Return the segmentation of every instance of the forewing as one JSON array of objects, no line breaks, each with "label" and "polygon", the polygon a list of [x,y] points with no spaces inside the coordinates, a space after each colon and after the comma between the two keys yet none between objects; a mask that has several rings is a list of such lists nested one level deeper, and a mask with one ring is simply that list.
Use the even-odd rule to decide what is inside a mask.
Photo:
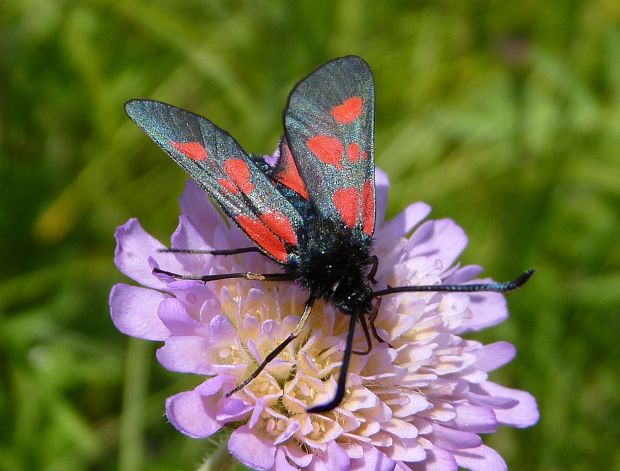
[{"label": "forewing", "polygon": [[352,230],[359,228],[369,235],[374,234],[375,216],[374,150],[374,80],[368,64],[359,57],[347,56],[330,62],[322,66],[298,84],[291,93],[284,116],[285,135],[301,177],[305,184],[310,198],[323,218],[338,219]]},{"label": "forewing", "polygon": [[263,251],[279,263],[286,263],[289,252],[296,250],[298,235],[303,223],[302,218],[289,201],[284,198],[271,181],[254,163],[232,136],[203,117],[182,109],[156,101],[136,99],[128,102],[125,107],[130,118],[167,153],[204,189],[209,193],[220,206]]}]

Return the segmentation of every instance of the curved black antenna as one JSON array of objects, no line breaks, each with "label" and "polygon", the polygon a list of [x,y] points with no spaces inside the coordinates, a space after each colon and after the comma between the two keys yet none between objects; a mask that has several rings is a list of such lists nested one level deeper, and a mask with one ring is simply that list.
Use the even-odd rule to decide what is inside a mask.
[{"label": "curved black antenna", "polygon": [[355,311],[351,316],[342,365],[341,366],[338,380],[336,393],[331,401],[307,409],[307,413],[318,413],[330,411],[338,406],[341,402],[344,396],[346,389],[346,378],[352,351],[352,347],[356,324],[359,314]]},{"label": "curved black antenna", "polygon": [[476,284],[444,285],[420,285],[393,287],[373,292],[373,297],[378,297],[396,293],[409,292],[500,292],[505,292],[514,290],[522,286],[536,271],[532,268],[526,271],[513,281]]}]

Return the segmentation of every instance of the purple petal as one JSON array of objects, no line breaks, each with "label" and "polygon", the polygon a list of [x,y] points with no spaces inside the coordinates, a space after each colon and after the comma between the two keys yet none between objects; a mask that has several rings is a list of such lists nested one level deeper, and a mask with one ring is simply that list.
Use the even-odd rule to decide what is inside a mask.
[{"label": "purple petal", "polygon": [[[205,250],[213,248],[205,239],[203,235],[197,230],[186,215],[182,214],[179,218],[179,223],[171,238],[171,244],[172,248]],[[213,257],[205,254],[188,254],[176,253],[174,254],[166,254],[171,258],[176,258],[184,267],[190,273],[208,273],[208,261]]]},{"label": "purple petal", "polygon": [[[212,220],[210,226],[202,230],[198,230],[188,216],[183,214],[179,219],[179,223],[171,239],[171,244],[173,248],[205,250],[218,248],[245,247],[252,244],[241,233],[237,227],[229,228],[221,215],[216,214],[217,219]],[[190,254],[176,253],[166,255],[173,257],[184,267],[185,272],[195,274],[210,274],[220,258],[206,254]]]},{"label": "purple petal", "polygon": [[476,366],[486,372],[492,371],[503,366],[511,361],[515,357],[516,351],[515,347],[511,343],[500,341],[484,346],[477,350],[471,352],[476,356],[477,360]]},{"label": "purple petal", "polygon": [[166,413],[169,420],[178,430],[187,435],[194,438],[204,438],[209,436],[216,432],[221,428],[222,424],[214,418],[216,414],[215,401],[212,397],[204,396],[194,390],[177,394],[167,399],[166,404]]},{"label": "purple petal", "polygon": [[222,397],[218,403],[216,419],[222,422],[226,422],[235,421],[243,419],[246,414],[254,408],[253,404],[246,403],[242,400],[232,397],[230,398]]},{"label": "purple petal", "polygon": [[386,224],[383,230],[388,234],[398,237],[405,236],[416,226],[430,213],[431,209],[429,205],[422,202],[418,202],[410,205]]},{"label": "purple petal", "polygon": [[423,461],[426,457],[426,453],[422,446],[414,439],[404,439],[400,440],[394,440],[392,445],[387,453],[389,457],[396,461],[415,462]]},{"label": "purple petal", "polygon": [[283,135],[278,144],[278,145],[274,151],[273,155],[263,155],[263,158],[267,164],[271,167],[275,167],[277,164],[280,158],[280,142],[284,139]]},{"label": "purple petal", "polygon": [[275,464],[275,470],[280,471],[297,471],[299,468],[290,464],[283,449],[279,447],[276,453]]},{"label": "purple petal", "polygon": [[244,425],[236,430],[232,433],[228,442],[228,449],[235,457],[245,465],[253,469],[266,471],[272,468],[275,463],[275,455],[276,447],[266,439],[258,437],[248,426]]},{"label": "purple petal", "polygon": [[401,418],[407,417],[425,410],[429,409],[431,406],[427,399],[424,395],[417,392],[407,392],[401,395],[401,403],[394,407],[394,416]]},{"label": "purple petal", "polygon": [[198,393],[204,396],[212,396],[217,394],[222,390],[225,392],[233,388],[235,384],[235,379],[232,375],[221,374],[220,375],[210,378],[199,385],[195,389]]},{"label": "purple petal", "polygon": [[479,275],[483,270],[481,266],[475,265],[467,265],[456,270],[455,272],[443,279],[443,284],[461,284],[469,281],[473,279]]},{"label": "purple petal", "polygon": [[208,338],[197,336],[172,336],[166,340],[165,345],[156,351],[156,355],[159,362],[167,369],[172,371],[205,375],[215,374],[208,356]]},{"label": "purple petal", "polygon": [[452,450],[477,447],[482,443],[481,439],[476,433],[465,432],[442,426],[435,423],[433,425],[433,437],[431,441],[442,449]]},{"label": "purple petal", "polygon": [[170,331],[174,335],[194,335],[198,332],[206,330],[204,326],[190,316],[188,314],[182,303],[176,298],[168,298],[160,303],[158,309],[158,316],[162,322]]},{"label": "purple petal", "polygon": [[377,167],[375,170],[376,200],[375,204],[376,210],[376,227],[381,227],[384,221],[387,206],[388,192],[390,184],[387,174]]},{"label": "purple petal", "polygon": [[253,409],[252,414],[248,422],[248,426],[251,430],[256,426],[263,412],[267,406],[266,400],[262,396],[256,400],[255,406]]},{"label": "purple petal", "polygon": [[[472,316],[464,321],[463,326],[459,333],[473,331],[477,331],[503,322],[508,316],[507,303],[505,297],[500,293],[473,293],[469,295],[470,299],[470,307],[472,311]],[[488,282],[492,280],[486,279],[475,282]]]},{"label": "purple petal", "polygon": [[474,471],[502,471],[508,469],[506,464],[502,457],[494,450],[484,445],[470,449],[460,450],[454,453],[455,458],[459,466]]},{"label": "purple petal", "polygon": [[383,425],[382,429],[400,438],[407,439],[412,439],[418,437],[418,429],[412,424],[408,422],[393,417],[390,421]]},{"label": "purple petal", "polygon": [[[207,194],[197,183],[190,179],[186,184],[185,189],[179,201],[182,213],[193,227],[201,239],[209,245],[213,244],[213,234],[214,226],[218,225],[225,228],[226,224],[223,220],[221,215],[217,211]],[[177,235],[178,239],[174,243],[181,243],[182,237]],[[192,240],[187,240],[187,242],[195,242]],[[191,249],[196,247],[187,247]]]},{"label": "purple petal", "polygon": [[300,427],[300,423],[296,420],[289,420],[289,423],[286,429],[274,440],[274,445],[278,445],[285,442],[298,431]]},{"label": "purple petal", "polygon": [[[166,289],[166,283],[156,278],[152,273],[152,268],[149,264],[148,259],[157,255],[160,255],[157,250],[165,248],[163,244],[144,231],[137,219],[132,218],[123,225],[118,227],[115,233],[117,243],[115,251],[115,264],[122,273],[145,286],[160,289]],[[166,268],[172,271],[179,268],[178,264],[174,263]]]},{"label": "purple petal", "polygon": [[457,428],[462,431],[478,433],[491,433],[495,432],[499,424],[494,413],[490,408],[463,404],[455,406],[456,416],[454,422]]},{"label": "purple petal", "polygon": [[212,344],[217,344],[223,342],[230,342],[238,337],[239,333],[230,320],[225,316],[218,314],[209,322],[209,339]]},{"label": "purple petal", "polygon": [[314,455],[303,451],[299,447],[295,446],[285,446],[284,450],[289,460],[296,464],[298,467],[304,468],[308,466],[312,460]]},{"label": "purple petal", "polygon": [[442,262],[444,269],[449,268],[455,261],[467,244],[467,237],[463,229],[450,219],[442,219],[440,220],[428,221],[418,228],[411,238],[409,244],[411,251],[409,257],[424,256],[443,261]]},{"label": "purple petal", "polygon": [[[206,249],[210,248],[207,243],[191,222],[189,218],[184,214],[179,215],[179,222],[171,237],[171,247],[182,249]],[[187,260],[191,260],[191,258],[200,258],[200,256],[194,257],[189,257],[188,255]]]},{"label": "purple petal", "polygon": [[510,407],[504,408],[495,408],[494,411],[498,421],[502,424],[520,428],[528,427],[536,423],[539,419],[539,412],[537,406],[536,400],[530,393],[523,391],[507,388],[492,382],[486,382],[478,387],[494,397],[509,398],[515,401]]},{"label": "purple petal", "polygon": [[471,404],[484,406],[485,407],[489,407],[493,409],[508,409],[518,405],[518,400],[510,398],[489,396],[487,392],[480,387],[480,384],[470,384],[470,391],[465,394]]},{"label": "purple petal", "polygon": [[183,214],[187,216],[192,225],[209,246],[217,248],[243,247],[248,245],[248,241],[241,230],[234,224],[229,224],[216,209],[206,193],[192,180],[188,180],[185,190],[180,199],[180,203]]},{"label": "purple petal", "polygon": [[120,283],[114,286],[111,291],[109,301],[112,320],[117,329],[123,333],[132,336],[148,340],[164,340],[170,336],[170,332],[161,321],[157,315],[159,304],[167,298],[165,294],[151,289],[132,286]]},{"label": "purple petal", "polygon": [[346,471],[350,469],[350,459],[344,450],[334,441],[329,441],[325,452],[320,455],[315,455],[313,460],[309,468],[312,471]]},{"label": "purple petal", "polygon": [[374,447],[364,447],[362,457],[351,461],[351,471],[393,471],[397,463],[385,455],[385,454]]},{"label": "purple petal", "polygon": [[427,451],[427,458],[425,462],[425,471],[457,471],[458,467],[457,463],[452,453],[435,446],[431,449]]},{"label": "purple petal", "polygon": [[206,325],[214,315],[221,311],[221,307],[220,300],[208,286],[203,284],[196,284],[189,281],[177,281],[169,285],[169,288],[175,296],[183,305],[191,317]]}]

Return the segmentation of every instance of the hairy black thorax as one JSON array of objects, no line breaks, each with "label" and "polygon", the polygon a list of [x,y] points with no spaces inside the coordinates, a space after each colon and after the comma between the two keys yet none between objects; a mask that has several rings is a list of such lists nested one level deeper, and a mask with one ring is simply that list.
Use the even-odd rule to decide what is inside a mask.
[{"label": "hairy black thorax", "polygon": [[371,263],[370,252],[373,239],[360,230],[352,230],[339,221],[318,218],[315,223],[307,226],[307,230],[302,234],[295,254],[290,256],[287,269],[298,275],[298,283],[317,298],[322,298],[330,302],[345,313],[370,313],[372,290],[368,277],[368,270]]}]

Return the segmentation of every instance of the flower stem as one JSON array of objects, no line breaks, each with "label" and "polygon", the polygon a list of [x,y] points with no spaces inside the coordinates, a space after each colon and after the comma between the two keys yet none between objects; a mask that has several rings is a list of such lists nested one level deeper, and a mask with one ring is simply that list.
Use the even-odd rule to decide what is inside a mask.
[{"label": "flower stem", "polygon": [[151,348],[148,343],[137,339],[131,339],[128,343],[126,359],[125,384],[123,395],[123,408],[121,416],[119,434],[119,460],[118,469],[122,471],[138,470],[143,469],[144,461],[144,439],[143,435],[144,429],[143,405],[145,401],[147,391],[149,358]]},{"label": "flower stem", "polygon": [[227,440],[223,440],[213,452],[209,454],[197,470],[198,471],[226,471],[233,470],[237,462],[228,450],[227,444]]}]

